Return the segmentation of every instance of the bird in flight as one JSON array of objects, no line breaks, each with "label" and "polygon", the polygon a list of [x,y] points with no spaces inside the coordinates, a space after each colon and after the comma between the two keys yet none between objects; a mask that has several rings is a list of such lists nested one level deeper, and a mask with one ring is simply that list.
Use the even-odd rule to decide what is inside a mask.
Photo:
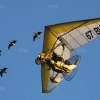
[{"label": "bird in flight", "polygon": [[40,38],[41,36],[39,35],[43,32],[38,32],[33,34],[36,34],[33,36],[33,40],[34,42],[37,37]]},{"label": "bird in flight", "polygon": [[14,40],[11,42],[10,43],[8,46],[8,50],[9,50],[11,46],[15,46],[17,41],[15,40]]},{"label": "bird in flight", "polygon": [[0,72],[1,78],[3,75],[3,73],[8,73],[5,71],[9,68],[4,67],[3,69],[0,69],[1,70]]}]

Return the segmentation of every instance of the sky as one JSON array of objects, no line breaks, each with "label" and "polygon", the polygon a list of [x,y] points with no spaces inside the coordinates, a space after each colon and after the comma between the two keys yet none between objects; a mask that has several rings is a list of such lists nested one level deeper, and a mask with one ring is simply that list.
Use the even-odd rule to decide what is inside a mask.
[{"label": "sky", "polygon": [[[37,0],[0,0],[0,50],[2,50],[2,56],[0,56],[0,70],[4,67],[8,67],[7,74],[4,74],[2,78],[0,76],[0,100],[63,100],[96,100],[94,99],[99,100],[100,98],[100,77],[99,79],[100,73],[100,64],[99,66],[100,58],[100,52],[99,54],[100,48],[100,38],[96,39],[89,43],[83,46],[76,51],[77,54],[81,55],[81,63],[78,71],[74,78],[70,81],[63,80],[54,91],[54,92],[47,94],[42,93],[41,82],[41,66],[36,65],[34,60],[35,60],[38,54],[42,52],[44,34],[45,26],[55,24],[74,21],[88,19],[96,18],[100,18],[100,1],[98,0],[45,0],[41,0],[43,1]],[[41,37],[40,39],[36,39],[35,43],[31,40],[33,40],[33,32],[39,32],[37,31],[42,31]],[[8,50],[8,46],[9,42],[7,41],[11,41],[13,40],[17,40],[16,46],[10,48],[12,49]]]}]

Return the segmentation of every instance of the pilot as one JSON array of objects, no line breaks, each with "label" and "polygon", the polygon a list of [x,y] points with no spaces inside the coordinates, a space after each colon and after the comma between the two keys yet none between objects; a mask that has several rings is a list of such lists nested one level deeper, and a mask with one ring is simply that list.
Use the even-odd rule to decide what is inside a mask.
[{"label": "pilot", "polygon": [[52,57],[51,59],[55,61],[55,62],[59,61],[63,61],[63,58],[55,53],[56,52],[53,52]]},{"label": "pilot", "polygon": [[70,73],[76,66],[77,65],[72,65],[71,63],[70,65],[63,63],[65,62],[59,61],[55,62],[55,61],[51,59],[50,62],[50,64],[54,66],[55,69],[62,70],[63,72]]}]

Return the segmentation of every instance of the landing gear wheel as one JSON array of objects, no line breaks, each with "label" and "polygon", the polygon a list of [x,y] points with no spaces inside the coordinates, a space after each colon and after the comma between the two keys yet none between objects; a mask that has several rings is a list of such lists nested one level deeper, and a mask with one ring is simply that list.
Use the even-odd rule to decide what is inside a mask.
[{"label": "landing gear wheel", "polygon": [[50,77],[51,82],[56,83],[58,82],[56,82],[54,77]]},{"label": "landing gear wheel", "polygon": [[36,64],[39,65],[41,64],[41,60],[37,58],[35,61]]},{"label": "landing gear wheel", "polygon": [[54,77],[50,77],[51,82],[56,83],[54,81]]}]

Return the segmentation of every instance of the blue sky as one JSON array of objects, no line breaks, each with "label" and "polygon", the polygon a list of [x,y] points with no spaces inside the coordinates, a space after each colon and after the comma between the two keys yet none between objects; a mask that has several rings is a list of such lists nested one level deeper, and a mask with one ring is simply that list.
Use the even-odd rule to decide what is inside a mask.
[{"label": "blue sky", "polygon": [[[64,99],[69,100],[99,100],[100,98],[100,78],[99,80],[100,72],[100,64],[99,66],[100,58],[99,60],[100,55],[99,50],[100,52],[100,39],[93,40],[93,41],[89,43],[78,49],[76,53],[80,55],[81,55],[82,59],[80,67],[75,77],[70,81],[62,81],[55,90],[55,91],[49,94],[43,94],[41,91],[41,66],[37,66],[34,61],[38,54],[38,53],[42,52],[43,40],[44,32],[44,28],[46,25],[50,25],[60,23],[73,21],[80,20],[95,18],[99,18],[100,16],[100,1],[98,0],[65,0],[61,1],[55,0],[41,0],[43,1],[37,0],[0,0],[0,49],[4,51],[2,51],[2,55],[0,58],[0,68],[6,67],[10,69],[8,71],[7,69],[7,74],[3,74],[3,78],[0,78],[0,100],[54,100],[60,100]],[[32,40],[33,36],[33,32],[37,32],[38,31],[42,31],[41,37],[43,38],[39,39],[37,39],[34,43]],[[17,43],[15,47],[11,47],[11,48],[8,52],[7,48],[9,43],[8,40],[12,41],[13,39],[17,40]]]}]

